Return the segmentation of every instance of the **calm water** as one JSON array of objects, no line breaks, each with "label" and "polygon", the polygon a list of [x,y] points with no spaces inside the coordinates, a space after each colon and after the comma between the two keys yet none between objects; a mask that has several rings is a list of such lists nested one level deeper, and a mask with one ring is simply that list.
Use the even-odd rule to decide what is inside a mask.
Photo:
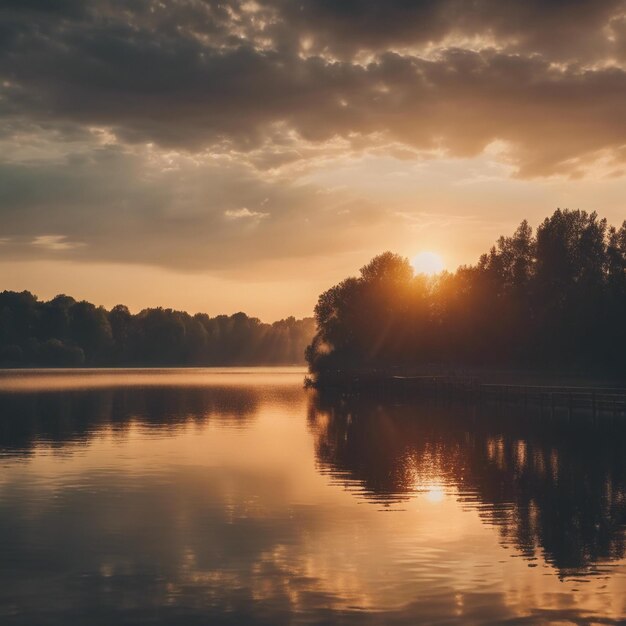
[{"label": "calm water", "polygon": [[523,415],[501,408],[482,409],[433,403],[415,405],[334,400],[302,389],[301,369],[6,373],[0,376],[0,625],[220,624],[554,624],[626,623],[626,427],[620,419]]}]

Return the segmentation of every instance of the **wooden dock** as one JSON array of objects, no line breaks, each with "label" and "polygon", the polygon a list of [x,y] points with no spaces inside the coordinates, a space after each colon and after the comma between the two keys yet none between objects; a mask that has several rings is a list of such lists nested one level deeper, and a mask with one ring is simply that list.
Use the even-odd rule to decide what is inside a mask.
[{"label": "wooden dock", "polygon": [[485,383],[476,377],[448,376],[407,376],[382,374],[375,372],[352,374],[338,372],[333,377],[329,386],[336,387],[347,393],[378,393],[398,395],[399,397],[416,396],[447,398],[454,398],[481,403],[515,404],[527,407],[535,407],[552,412],[564,410],[571,414],[575,411],[582,411],[596,415],[601,413],[622,414],[626,415],[626,387],[537,385],[498,383]]}]

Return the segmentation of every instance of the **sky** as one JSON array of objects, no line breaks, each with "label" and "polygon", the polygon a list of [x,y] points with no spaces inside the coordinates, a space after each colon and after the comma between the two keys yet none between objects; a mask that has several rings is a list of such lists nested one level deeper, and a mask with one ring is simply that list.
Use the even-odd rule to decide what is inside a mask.
[{"label": "sky", "polygon": [[626,218],[626,0],[617,0],[213,0],[1,0],[0,5],[0,289],[31,290],[43,299],[65,293],[109,307],[122,302],[134,311],[156,305],[213,314],[243,311],[267,321],[311,314],[319,292],[357,270],[376,254],[389,249],[412,258],[427,251],[439,255],[447,269],[474,262],[502,234],[510,234],[525,217],[534,227],[558,207],[595,211],[617,226]]}]

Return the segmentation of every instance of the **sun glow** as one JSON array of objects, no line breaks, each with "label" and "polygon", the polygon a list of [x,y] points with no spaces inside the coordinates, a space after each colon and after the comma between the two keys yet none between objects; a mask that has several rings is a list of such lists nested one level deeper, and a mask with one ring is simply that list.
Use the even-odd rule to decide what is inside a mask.
[{"label": "sun glow", "polygon": [[423,491],[428,502],[436,504],[442,502],[445,498],[445,492],[443,486],[439,485],[431,485],[424,487]]},{"label": "sun glow", "polygon": [[422,274],[433,275],[445,270],[445,265],[443,259],[439,254],[431,251],[423,251],[418,254],[411,260],[411,264],[417,274]]}]

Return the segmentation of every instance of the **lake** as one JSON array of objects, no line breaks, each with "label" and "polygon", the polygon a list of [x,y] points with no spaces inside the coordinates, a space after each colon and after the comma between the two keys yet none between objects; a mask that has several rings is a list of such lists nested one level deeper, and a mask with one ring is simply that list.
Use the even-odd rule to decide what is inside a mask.
[{"label": "lake", "polygon": [[624,623],[626,614],[626,424],[614,416],[546,416],[509,407],[328,397],[303,388],[304,369],[294,368],[174,370],[26,371],[0,373],[0,625],[218,624],[553,624]]}]

